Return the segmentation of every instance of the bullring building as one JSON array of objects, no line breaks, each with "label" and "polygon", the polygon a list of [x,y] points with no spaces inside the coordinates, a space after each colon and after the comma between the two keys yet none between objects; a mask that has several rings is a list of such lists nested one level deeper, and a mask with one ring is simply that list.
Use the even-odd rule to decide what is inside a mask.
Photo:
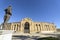
[{"label": "bullring building", "polygon": [[6,24],[6,28],[5,26],[6,30],[14,30],[15,32],[28,33],[47,33],[56,32],[56,28],[55,24],[47,22],[37,22],[31,21],[33,20],[29,18],[25,18],[23,19],[19,22],[14,22]]}]

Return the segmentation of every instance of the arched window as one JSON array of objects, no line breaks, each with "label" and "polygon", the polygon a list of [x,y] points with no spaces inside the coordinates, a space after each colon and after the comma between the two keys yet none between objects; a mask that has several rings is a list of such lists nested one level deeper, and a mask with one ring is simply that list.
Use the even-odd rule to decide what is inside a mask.
[{"label": "arched window", "polygon": [[37,23],[36,26],[38,26]]},{"label": "arched window", "polygon": [[38,24],[36,24],[37,30],[38,32]]},{"label": "arched window", "polygon": [[16,25],[14,25],[14,30],[16,30]]},{"label": "arched window", "polygon": [[49,31],[49,25],[45,25],[46,29],[46,31]]},{"label": "arched window", "polygon": [[40,24],[39,25],[40,27]]},{"label": "arched window", "polygon": [[41,31],[41,27],[39,23],[40,32]]}]

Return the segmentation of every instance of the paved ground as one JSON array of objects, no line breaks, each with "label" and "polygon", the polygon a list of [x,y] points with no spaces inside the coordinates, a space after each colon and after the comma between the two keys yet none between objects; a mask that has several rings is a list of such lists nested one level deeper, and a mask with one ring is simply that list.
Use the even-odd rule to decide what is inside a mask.
[{"label": "paved ground", "polygon": [[[54,37],[57,36],[58,38],[60,38],[60,33],[49,33],[49,34],[46,34],[44,33],[44,34],[22,34],[21,32],[20,34],[14,34],[14,35],[18,35],[18,36],[13,37],[12,40],[36,40],[38,38],[38,35],[39,37]],[[21,35],[24,35],[24,36],[21,36]],[[20,35],[20,36],[19,35]]]},{"label": "paved ground", "polygon": [[38,38],[35,38],[31,37],[33,38],[25,36],[21,36],[19,37],[13,37],[12,40],[36,40]]},{"label": "paved ground", "polygon": [[[31,37],[33,38],[29,37],[22,36],[20,37],[13,37],[12,40],[37,40],[37,38],[35,38]],[[60,40],[59,38],[56,40]],[[42,37],[41,39],[39,40],[42,40]],[[47,40],[45,39],[43,39],[43,40]],[[55,40],[55,39],[54,38],[54,40]]]}]

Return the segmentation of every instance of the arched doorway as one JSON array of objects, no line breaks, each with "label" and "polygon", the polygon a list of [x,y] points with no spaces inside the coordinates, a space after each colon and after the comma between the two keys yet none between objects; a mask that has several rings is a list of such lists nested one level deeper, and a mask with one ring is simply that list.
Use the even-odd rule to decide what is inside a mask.
[{"label": "arched doorway", "polygon": [[30,25],[27,21],[24,25],[24,33],[29,33],[30,31]]}]

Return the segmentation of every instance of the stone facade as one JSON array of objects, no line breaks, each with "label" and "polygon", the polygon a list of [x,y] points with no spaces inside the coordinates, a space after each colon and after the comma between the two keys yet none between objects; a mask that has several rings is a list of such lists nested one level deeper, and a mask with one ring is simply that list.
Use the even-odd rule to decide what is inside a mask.
[{"label": "stone facade", "polygon": [[56,27],[53,23],[43,22],[35,22],[33,21],[29,18],[25,18],[23,19],[19,22],[8,23],[6,29],[9,30],[14,30],[15,32],[28,33],[47,33],[56,32]]}]

